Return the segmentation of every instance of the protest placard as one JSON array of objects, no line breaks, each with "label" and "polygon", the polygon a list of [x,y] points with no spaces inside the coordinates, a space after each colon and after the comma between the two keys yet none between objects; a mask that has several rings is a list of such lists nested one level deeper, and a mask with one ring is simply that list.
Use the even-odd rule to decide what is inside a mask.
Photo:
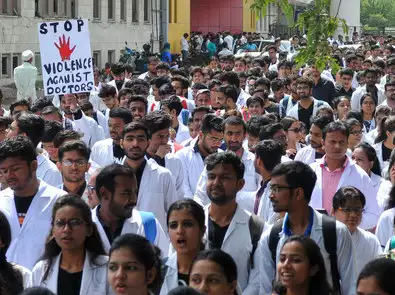
[{"label": "protest placard", "polygon": [[72,19],[64,21],[55,21],[39,23],[38,28],[43,79],[45,95],[55,95],[73,93],[89,92],[94,90],[93,63],[91,53],[89,29],[88,20],[82,19]]}]

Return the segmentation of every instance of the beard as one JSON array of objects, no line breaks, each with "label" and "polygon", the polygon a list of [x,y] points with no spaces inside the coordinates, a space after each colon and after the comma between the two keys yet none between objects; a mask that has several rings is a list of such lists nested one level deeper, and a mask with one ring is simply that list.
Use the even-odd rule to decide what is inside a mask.
[{"label": "beard", "polygon": [[143,158],[144,158],[146,152],[140,149],[135,149],[134,151],[131,149],[130,149],[125,152],[126,157],[130,159],[131,160],[139,160]]},{"label": "beard", "polygon": [[228,150],[233,151],[231,152],[236,152],[240,150],[242,147],[242,143],[237,142],[237,143],[235,142],[233,143],[232,143],[228,145],[227,146]]},{"label": "beard", "polygon": [[217,196],[213,196],[210,191],[207,194],[211,202],[218,206],[223,206],[227,204],[230,200],[229,199],[224,193]]}]

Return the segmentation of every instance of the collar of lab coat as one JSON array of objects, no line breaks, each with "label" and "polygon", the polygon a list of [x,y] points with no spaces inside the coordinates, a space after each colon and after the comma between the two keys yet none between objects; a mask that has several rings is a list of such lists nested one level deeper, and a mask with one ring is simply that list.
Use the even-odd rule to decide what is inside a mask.
[{"label": "collar of lab coat", "polygon": [[[92,279],[94,276],[94,270],[106,264],[108,260],[108,256],[97,256],[96,261],[99,265],[91,263],[91,254],[88,250],[86,252],[84,264],[80,290],[80,294],[88,294],[88,291],[91,284]],[[57,290],[58,282],[58,276],[60,263],[61,253],[55,259],[49,272],[47,279],[43,284],[43,285],[52,290]]]},{"label": "collar of lab coat", "polygon": [[[236,228],[237,223],[238,224],[245,224],[249,222],[249,217],[250,217],[238,204],[234,215],[230,223],[227,231],[226,232],[222,245],[226,244],[225,243],[228,238]],[[206,231],[204,239],[205,241],[208,241],[208,234],[209,214],[209,209],[211,205],[212,204],[209,204],[205,206],[205,212],[206,218],[205,223],[206,227]],[[206,249],[208,249],[208,247],[209,243],[207,242],[206,245]]]}]

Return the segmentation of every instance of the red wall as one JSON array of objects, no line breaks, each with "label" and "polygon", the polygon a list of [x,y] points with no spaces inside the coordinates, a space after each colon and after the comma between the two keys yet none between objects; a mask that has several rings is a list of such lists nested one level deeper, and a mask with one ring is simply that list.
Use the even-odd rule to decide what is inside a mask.
[{"label": "red wall", "polygon": [[191,31],[201,31],[205,33],[209,32],[230,31],[233,33],[238,33],[242,32],[243,26],[243,0],[191,0]]}]

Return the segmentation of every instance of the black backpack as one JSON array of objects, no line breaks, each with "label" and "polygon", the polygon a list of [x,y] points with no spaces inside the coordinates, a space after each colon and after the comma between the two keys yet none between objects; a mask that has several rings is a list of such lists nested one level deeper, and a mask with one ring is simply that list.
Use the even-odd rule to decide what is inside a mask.
[{"label": "black backpack", "polygon": [[[340,281],[340,275],[338,270],[337,255],[337,248],[336,225],[336,221],[335,219],[324,214],[322,214],[323,235],[325,248],[329,255],[331,271],[333,290],[335,294],[341,294]],[[274,262],[276,265],[276,255],[277,247],[280,237],[279,235],[282,230],[283,220],[281,219],[276,222],[273,226],[270,233],[269,238],[268,244],[271,255]]]}]

